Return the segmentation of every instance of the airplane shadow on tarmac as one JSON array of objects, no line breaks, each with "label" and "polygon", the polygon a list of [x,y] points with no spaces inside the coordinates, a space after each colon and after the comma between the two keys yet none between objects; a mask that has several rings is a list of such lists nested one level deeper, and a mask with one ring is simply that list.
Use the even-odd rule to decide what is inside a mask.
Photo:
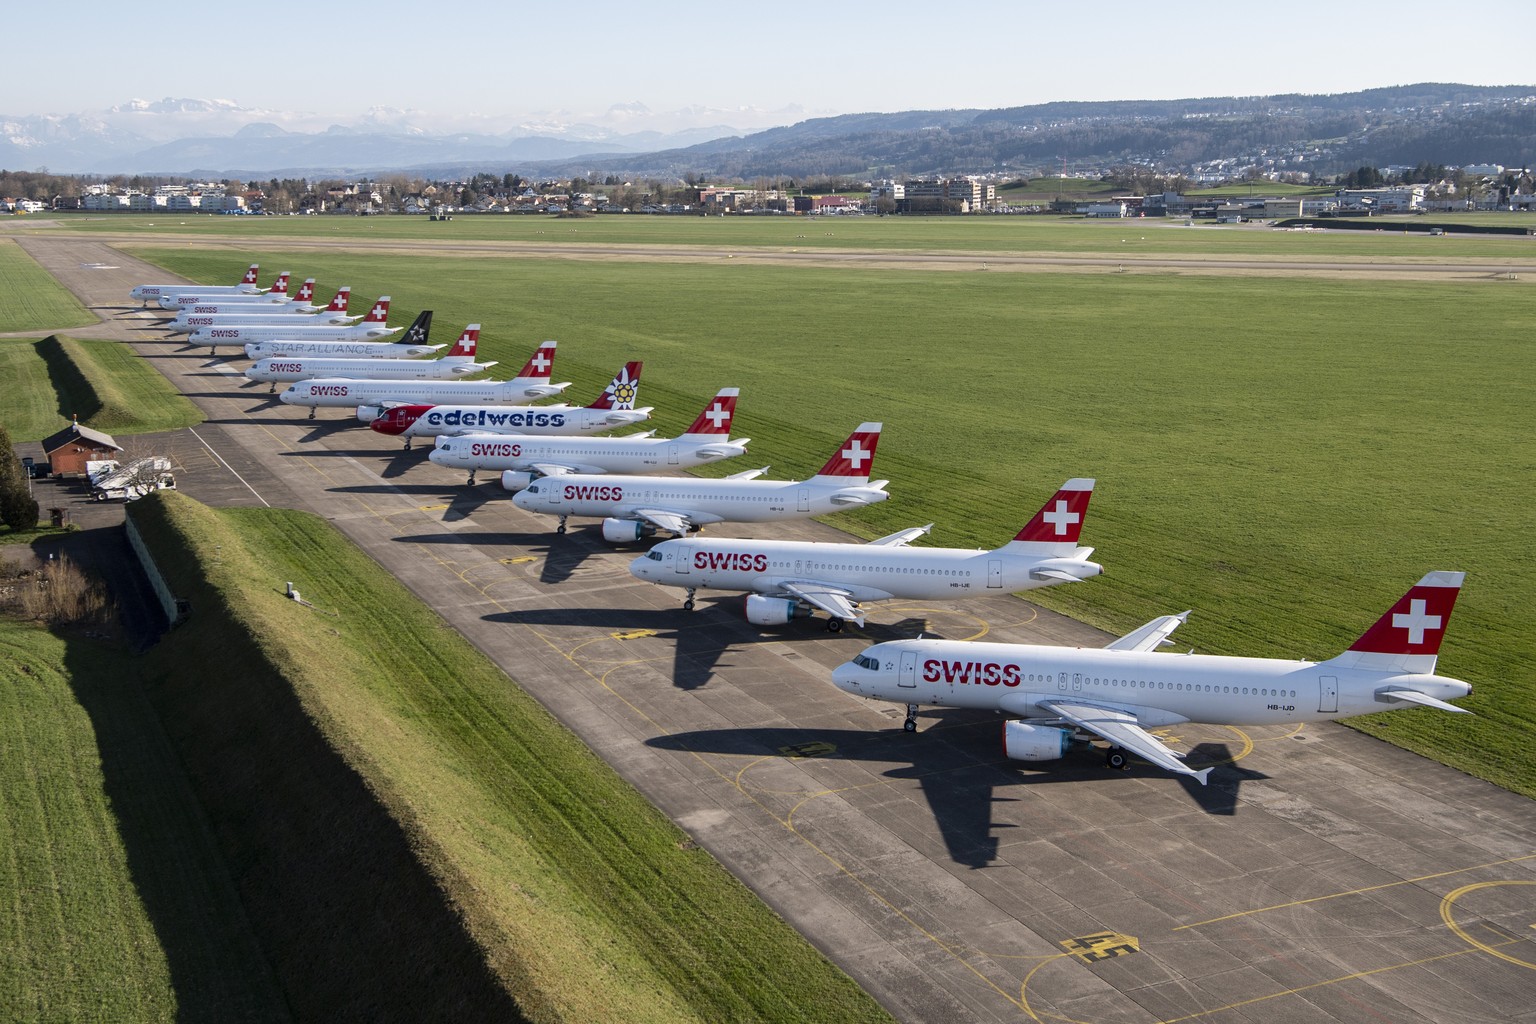
[{"label": "airplane shadow on tarmac", "polygon": [[[1031,828],[1032,812],[1024,808],[1009,815],[1015,821],[996,821],[998,811],[1025,798],[1019,787],[1066,783],[1079,786],[1116,784],[1123,773],[1105,768],[1098,749],[1079,747],[1059,761],[1033,764],[1006,759],[1001,755],[997,713],[954,709],[928,710],[922,717],[940,719],[916,734],[904,733],[894,719],[892,728],[878,731],[772,728],[704,730],[655,737],[645,742],[651,747],[700,754],[723,754],[755,759],[765,756],[802,757],[893,764],[881,774],[887,779],[916,781],[953,862],[975,869],[985,868],[997,859],[1001,830]],[[1180,785],[1208,815],[1234,815],[1240,781],[1268,776],[1226,764],[1210,787],[1134,761],[1131,771]],[[1193,765],[1224,761],[1229,755],[1226,744],[1200,744],[1189,753]]]}]

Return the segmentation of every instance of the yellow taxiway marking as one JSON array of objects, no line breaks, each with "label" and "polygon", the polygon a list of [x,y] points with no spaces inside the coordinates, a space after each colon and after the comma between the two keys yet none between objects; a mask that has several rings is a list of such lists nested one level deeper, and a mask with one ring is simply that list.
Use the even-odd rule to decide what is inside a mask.
[{"label": "yellow taxiway marking", "polygon": [[638,639],[658,635],[656,630],[650,629],[639,629],[626,632],[617,632],[610,634],[614,639],[623,641],[624,640]]},{"label": "yellow taxiway marking", "polygon": [[506,565],[511,565],[535,562],[538,560],[536,556],[520,556],[522,557],[506,558],[499,559],[500,563]]},{"label": "yellow taxiway marking", "polygon": [[[1443,921],[1452,932],[1471,945],[1482,951],[1513,964],[1536,970],[1536,963],[1520,959],[1499,951],[1496,947],[1475,938],[1454,920],[1451,909],[1462,896],[1483,889],[1508,885],[1530,886],[1536,885],[1536,881],[1526,880],[1511,880],[1509,881],[1490,881],[1475,883],[1460,887],[1445,897],[1441,902],[1440,915]],[[1511,941],[1525,941],[1521,938]],[[1498,945],[1507,945],[1511,943],[1502,943]]]}]

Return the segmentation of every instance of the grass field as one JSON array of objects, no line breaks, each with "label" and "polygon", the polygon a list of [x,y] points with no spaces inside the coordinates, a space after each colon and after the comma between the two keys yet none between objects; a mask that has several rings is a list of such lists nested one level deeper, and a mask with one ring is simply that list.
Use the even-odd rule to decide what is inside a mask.
[{"label": "grass field", "polygon": [[[680,216],[602,215],[577,219],[516,215],[457,215],[452,222],[434,222],[422,216],[204,217],[71,217],[64,220],[71,230],[107,233],[147,245],[235,239],[252,250],[273,250],[283,239],[344,242],[349,239],[449,245],[509,242],[580,246],[623,244],[682,245],[729,249],[928,251],[1059,254],[1122,257],[1199,253],[1209,257],[1263,255],[1285,260],[1506,260],[1528,264],[1536,259],[1536,239],[1525,237],[1406,234],[1386,219],[1380,231],[1292,232],[1253,227],[1204,224],[1188,227],[1179,219],[1088,221],[1080,217],[1030,216],[800,218],[784,216]],[[301,280],[315,271],[294,251],[292,266],[262,266],[264,286],[278,269],[292,269]],[[218,260],[216,275],[198,280],[222,283],[244,270],[236,257]],[[1496,223],[1536,228],[1536,214],[1499,214]],[[319,278],[322,292],[333,283],[327,277]],[[360,289],[368,282],[352,281]]]},{"label": "grass field", "polygon": [[9,384],[2,417],[14,442],[41,440],[65,428],[76,414],[82,424],[116,435],[132,435],[173,429],[202,422],[203,416],[191,401],[173,390],[166,378],[138,356],[131,347],[114,341],[80,340],[54,336],[39,341],[26,339],[0,341],[0,376]]},{"label": "grass field", "polygon": [[0,819],[0,949],[0,1020],[41,1022],[266,1021],[287,1019],[287,1012],[251,936],[205,822],[123,652],[98,640],[60,637],[37,627],[0,620]]},{"label": "grass field", "polygon": [[45,270],[11,240],[0,238],[0,316],[0,334],[29,331],[48,332],[95,323],[95,318],[84,307]]},{"label": "grass field", "polygon": [[[1067,476],[1092,475],[1101,480],[1085,535],[1108,567],[1108,578],[1039,600],[1118,631],[1164,612],[1195,609],[1179,639],[1206,652],[1327,658],[1343,648],[1427,569],[1465,569],[1470,576],[1441,660],[1444,671],[1476,683],[1475,718],[1413,711],[1359,720],[1360,727],[1533,796],[1536,774],[1528,748],[1536,689],[1527,670],[1536,646],[1524,623],[1536,567],[1529,512],[1536,499],[1529,438],[1536,423],[1536,359],[1527,341],[1530,302],[1522,282],[1475,278],[1450,283],[1159,274],[994,274],[805,267],[734,262],[657,263],[435,257],[430,264],[395,256],[254,249],[236,254],[142,249],[173,271],[209,281],[252,259],[395,296],[406,309],[433,307],[442,325],[483,322],[482,352],[513,372],[541,338],[558,338],[557,377],[578,381],[571,399],[587,402],[625,358],[645,359],[642,401],[658,406],[657,428],[679,431],[715,387],[740,385],[739,431],[754,438],[748,464],[771,464],[780,478],[813,472],[851,425],[872,417],[888,424],[876,471],[892,479],[893,501],[834,521],[867,537],[935,520],[935,543],[992,546],[1012,535],[1022,517]],[[1284,252],[1280,235],[1253,233]]]},{"label": "grass field", "polygon": [[[419,600],[322,519],[299,512],[209,509],[173,492],[159,492],[134,508],[174,592],[190,597],[195,615],[152,653],[146,670],[156,701],[196,775],[231,862],[242,866],[241,891],[298,1016],[325,1020],[327,1005],[359,1006],[336,989],[370,984],[407,1003],[390,1006],[394,1018],[434,1019],[478,983],[464,962],[437,959],[460,923],[523,1013],[537,1021],[888,1021],[877,1005]],[[410,871],[378,873],[402,835],[439,894],[409,902]],[[351,783],[328,764],[334,756],[362,781],[367,797],[334,797]],[[313,611],[284,597],[282,579],[314,579],[304,590]],[[456,1019],[491,1019],[483,993],[458,1006]],[[396,824],[381,832],[356,805],[376,801]],[[311,729],[324,739],[323,753],[302,738]],[[200,671],[212,657],[223,665],[216,677]],[[424,932],[422,921],[449,916]]]}]

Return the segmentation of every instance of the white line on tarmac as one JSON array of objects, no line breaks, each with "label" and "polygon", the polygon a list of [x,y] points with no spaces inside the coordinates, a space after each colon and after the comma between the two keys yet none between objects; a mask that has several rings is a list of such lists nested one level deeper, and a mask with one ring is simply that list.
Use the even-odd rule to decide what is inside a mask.
[{"label": "white line on tarmac", "polygon": [[198,434],[194,428],[188,428],[191,433],[204,445],[212,456],[250,490],[253,495],[266,507],[272,507],[260,493],[224,460],[210,444]]}]

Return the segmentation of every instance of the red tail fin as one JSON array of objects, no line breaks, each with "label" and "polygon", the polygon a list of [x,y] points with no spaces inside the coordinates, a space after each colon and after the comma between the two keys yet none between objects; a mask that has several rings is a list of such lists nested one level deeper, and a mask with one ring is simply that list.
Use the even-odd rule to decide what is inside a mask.
[{"label": "red tail fin", "polygon": [[839,448],[816,475],[820,477],[834,477],[844,480],[868,480],[875,451],[882,427],[881,422],[868,422],[860,425]]},{"label": "red tail fin", "polygon": [[252,263],[249,267],[245,274],[239,283],[242,284],[256,285],[258,282],[258,276],[259,264]]},{"label": "red tail fin", "polygon": [[445,357],[462,357],[473,358],[476,354],[480,324],[469,324],[459,337]]},{"label": "red tail fin", "polygon": [[720,390],[687,430],[684,436],[698,436],[702,435],[723,438],[729,435],[739,390],[735,388],[725,388]]},{"label": "red tail fin", "polygon": [[383,324],[387,323],[390,296],[382,296],[375,304],[361,322],[368,324]]},{"label": "red tail fin", "polygon": [[337,292],[325,310],[329,312],[338,312],[343,313],[347,311],[350,295],[350,286],[342,286]]},{"label": "red tail fin", "polygon": [[593,409],[634,409],[638,394],[638,384],[641,373],[642,361],[628,362],[599,397],[587,407]]},{"label": "red tail fin", "polygon": [[1402,597],[1362,636],[1348,649],[1353,652],[1393,655],[1437,655],[1465,575],[1461,572],[1429,572]]},{"label": "red tail fin", "polygon": [[1020,542],[1038,542],[1069,543],[1074,545],[1078,542],[1095,481],[1091,479],[1075,478],[1066,482],[1013,539]]},{"label": "red tail fin", "polygon": [[286,295],[290,276],[290,272],[284,271],[279,275],[272,288],[271,293],[277,295]]},{"label": "red tail fin", "polygon": [[296,301],[302,302],[306,304],[310,302],[314,293],[315,278],[307,278],[301,285],[294,297]]},{"label": "red tail fin", "polygon": [[542,343],[517,376],[521,379],[535,379],[546,382],[550,379],[557,343],[553,340],[547,340]]}]

